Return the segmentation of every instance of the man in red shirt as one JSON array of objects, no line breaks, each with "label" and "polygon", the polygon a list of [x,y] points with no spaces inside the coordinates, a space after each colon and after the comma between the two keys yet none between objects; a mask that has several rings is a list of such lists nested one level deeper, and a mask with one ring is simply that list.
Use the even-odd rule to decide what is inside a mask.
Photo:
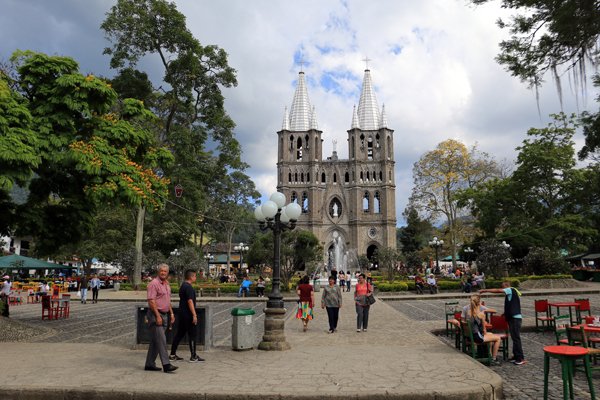
[{"label": "man in red shirt", "polygon": [[178,368],[170,363],[165,333],[170,315],[170,324],[174,324],[175,318],[171,304],[171,290],[168,282],[169,268],[168,264],[160,264],[158,267],[158,275],[148,284],[147,291],[147,297],[149,309],[147,315],[149,326],[151,333],[151,341],[148,351],[145,366],[145,370],[150,371],[158,371],[162,370],[155,363],[157,355],[159,355],[165,373],[173,372]]}]

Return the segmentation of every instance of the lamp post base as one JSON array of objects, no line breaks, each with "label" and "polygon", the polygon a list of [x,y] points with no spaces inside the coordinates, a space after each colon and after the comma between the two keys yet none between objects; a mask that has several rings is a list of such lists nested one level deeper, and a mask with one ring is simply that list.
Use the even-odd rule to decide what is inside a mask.
[{"label": "lamp post base", "polygon": [[258,350],[275,351],[289,350],[291,348],[290,344],[286,341],[284,332],[285,326],[285,316],[286,312],[285,308],[265,308],[264,313],[265,311],[264,333],[262,341],[258,345]]}]

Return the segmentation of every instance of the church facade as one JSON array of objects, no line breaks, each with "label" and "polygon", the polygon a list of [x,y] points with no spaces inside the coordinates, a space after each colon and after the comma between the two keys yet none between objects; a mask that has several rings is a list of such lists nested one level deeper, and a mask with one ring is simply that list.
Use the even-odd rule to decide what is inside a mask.
[{"label": "church facade", "polygon": [[278,161],[277,165],[278,191],[284,193],[289,201],[296,201],[303,208],[296,227],[313,232],[324,248],[326,264],[330,267],[335,266],[339,269],[349,269],[352,259],[360,255],[367,255],[370,259],[378,248],[387,247],[396,248],[396,226],[393,130],[389,129],[384,106],[380,109],[372,86],[370,70],[366,69],[364,75],[358,107],[354,106],[350,127],[347,133],[348,159],[338,159],[335,140],[333,153],[324,159],[322,154],[323,132],[318,129],[316,113],[309,100],[304,72],[299,73],[295,92],[290,110],[285,112],[282,128],[278,133]]}]

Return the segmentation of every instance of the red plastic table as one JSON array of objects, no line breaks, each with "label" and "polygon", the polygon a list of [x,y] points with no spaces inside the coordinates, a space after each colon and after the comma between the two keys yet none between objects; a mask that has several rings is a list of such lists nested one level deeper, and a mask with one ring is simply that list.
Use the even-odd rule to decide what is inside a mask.
[{"label": "red plastic table", "polygon": [[573,372],[574,360],[583,359],[590,392],[592,400],[595,400],[595,394],[592,379],[589,354],[587,348],[576,346],[544,346],[544,400],[547,400],[548,394],[549,358],[557,358],[561,364],[563,387],[563,398],[566,400],[567,398],[574,399],[573,386]]},{"label": "red plastic table", "polygon": [[569,308],[570,323],[573,325],[577,323],[577,317],[576,319],[577,313],[575,316],[575,321],[573,318],[573,314],[572,309],[575,308],[576,310],[579,309],[580,305],[579,303],[573,302],[549,302],[548,304],[550,311],[550,316],[552,316],[552,307],[556,307],[556,314],[561,316],[560,312],[560,308]]}]

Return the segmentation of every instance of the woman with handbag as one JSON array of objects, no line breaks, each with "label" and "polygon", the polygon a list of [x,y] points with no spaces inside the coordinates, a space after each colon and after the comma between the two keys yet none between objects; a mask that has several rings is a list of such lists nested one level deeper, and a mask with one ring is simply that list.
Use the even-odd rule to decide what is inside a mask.
[{"label": "woman with handbag", "polygon": [[358,278],[358,282],[355,287],[354,299],[357,316],[357,332],[367,332],[369,312],[371,301],[374,301],[373,294],[373,286],[365,280],[365,273],[361,273]]},{"label": "woman with handbag", "polygon": [[299,297],[298,304],[298,308],[296,316],[297,319],[301,319],[303,323],[303,331],[306,332],[308,327],[308,322],[313,319],[314,295],[314,291],[312,286],[309,282],[309,277],[306,275],[302,277],[297,288],[297,293]]},{"label": "woman with handbag", "polygon": [[329,334],[336,332],[339,316],[339,310],[342,306],[342,295],[340,286],[335,285],[335,279],[333,276],[329,276],[329,285],[324,287],[323,290],[321,302],[321,308],[326,308],[328,316],[329,324]]}]

